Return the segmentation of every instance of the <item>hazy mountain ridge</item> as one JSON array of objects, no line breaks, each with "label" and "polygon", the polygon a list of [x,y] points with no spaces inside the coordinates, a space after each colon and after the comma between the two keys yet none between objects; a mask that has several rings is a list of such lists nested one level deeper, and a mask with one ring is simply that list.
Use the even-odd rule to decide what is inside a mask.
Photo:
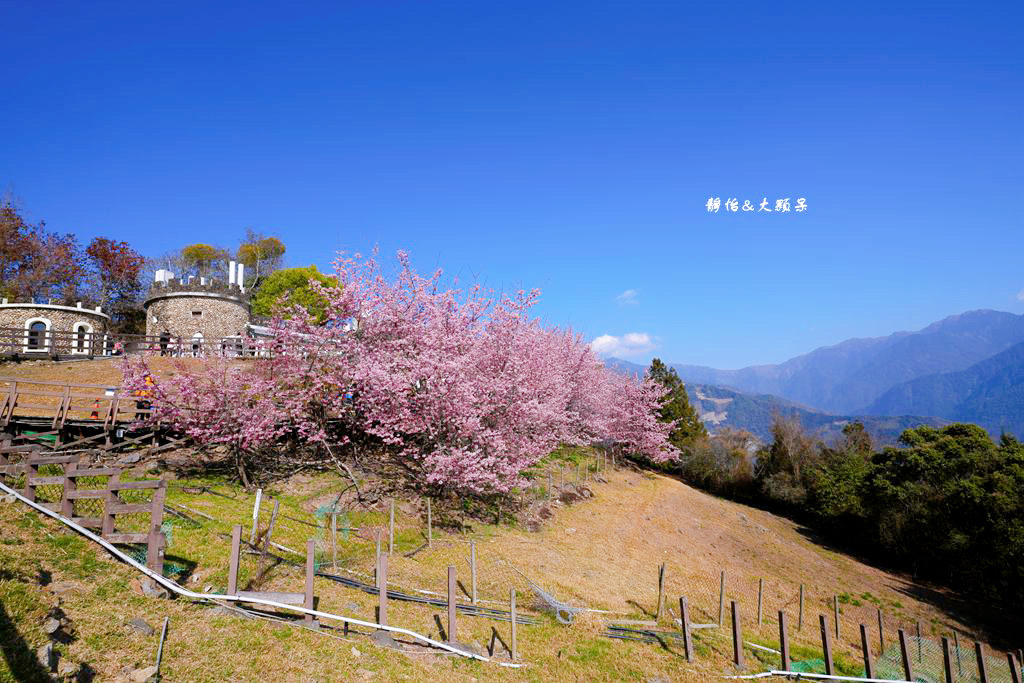
[{"label": "hazy mountain ridge", "polygon": [[[949,421],[934,417],[866,415],[836,415],[816,410],[774,395],[748,393],[724,386],[688,382],[686,386],[690,400],[704,423],[712,433],[724,427],[740,428],[751,432],[763,442],[771,442],[771,427],[776,414],[798,419],[805,429],[828,441],[837,437],[845,425],[853,421],[861,421],[879,445],[895,444],[900,434],[906,429],[922,425],[939,426]],[[645,366],[615,358],[605,360],[607,366],[628,375],[643,375]]]},{"label": "hazy mountain ridge", "polygon": [[915,332],[898,332],[885,337],[851,339],[832,346],[823,347],[776,365],[752,366],[736,370],[722,370],[700,366],[676,364],[672,365],[685,382],[728,386],[747,393],[776,395],[826,412],[845,414],[861,412],[895,385],[930,375],[964,370],[1015,345],[1024,341],[1024,315],[986,310],[978,310],[948,317]]},{"label": "hazy mountain ridge", "polygon": [[855,421],[861,421],[878,445],[894,445],[904,430],[921,425],[938,426],[949,422],[940,418],[912,416],[836,415],[814,410],[775,396],[746,394],[726,387],[710,385],[688,384],[687,388],[690,399],[697,409],[702,421],[713,432],[724,427],[742,428],[752,433],[765,443],[772,440],[771,427],[776,415],[796,418],[806,430],[829,442],[840,435],[844,426]]},{"label": "hazy mountain ridge", "polygon": [[1024,436],[1024,342],[959,372],[939,373],[896,385],[867,407],[866,412],[877,415],[899,412],[922,412],[952,420],[972,422],[981,425],[995,435],[1005,430],[1018,436]]}]

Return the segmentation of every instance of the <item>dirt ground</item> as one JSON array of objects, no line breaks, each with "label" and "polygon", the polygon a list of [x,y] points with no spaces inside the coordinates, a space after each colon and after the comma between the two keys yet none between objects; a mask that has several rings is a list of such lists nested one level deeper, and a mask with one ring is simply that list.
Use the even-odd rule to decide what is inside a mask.
[{"label": "dirt ground", "polygon": [[[119,386],[122,379],[122,366],[125,361],[125,357],[112,357],[103,359],[59,362],[38,360],[18,362],[8,361],[0,362],[0,379],[11,378],[28,381],[34,380],[64,382],[75,384],[94,384],[108,386]],[[184,367],[201,361],[189,359],[164,358],[157,356],[146,359],[156,378],[164,375],[176,372],[179,366]]]}]

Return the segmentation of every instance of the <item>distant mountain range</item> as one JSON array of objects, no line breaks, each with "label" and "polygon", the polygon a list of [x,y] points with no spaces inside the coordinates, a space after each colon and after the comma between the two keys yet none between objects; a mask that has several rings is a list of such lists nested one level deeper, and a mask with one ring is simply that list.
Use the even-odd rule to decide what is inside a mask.
[{"label": "distant mountain range", "polygon": [[962,371],[935,374],[902,383],[888,390],[868,407],[866,412],[874,416],[904,412],[933,415],[951,420],[971,422],[983,426],[994,434],[1005,431],[1024,438],[1024,343],[1020,343]]},{"label": "distant mountain range", "polygon": [[685,382],[729,386],[745,392],[776,395],[827,412],[845,414],[860,412],[895,385],[929,375],[964,370],[1013,346],[1024,341],[1024,315],[984,310],[949,317],[916,332],[900,332],[884,337],[847,340],[836,345],[820,348],[777,365],[753,366],[737,370],[723,370],[691,365],[673,365]]},{"label": "distant mountain range", "polygon": [[[823,347],[777,365],[753,366],[737,370],[722,370],[698,366],[673,364],[709,426],[742,426],[763,439],[770,435],[771,416],[776,412],[797,415],[808,429],[835,433],[847,420],[860,419],[882,442],[891,442],[901,429],[918,424],[943,424],[952,420],[978,423],[995,435],[1004,430],[1024,437],[1024,316],[982,309],[946,318],[916,332],[899,332],[885,337],[847,340],[831,347]],[[618,359],[608,359],[608,364],[627,374],[643,373],[644,367]]]},{"label": "distant mountain range", "polygon": [[[832,441],[841,434],[842,428],[851,421],[861,421],[878,445],[893,445],[905,429],[921,425],[939,426],[949,421],[937,418],[906,416],[894,417],[870,415],[835,415],[812,409],[776,396],[765,394],[749,394],[722,386],[687,383],[688,394],[702,421],[712,433],[724,427],[741,428],[750,432],[763,442],[771,442],[771,428],[775,415],[797,418],[805,429],[827,441]],[[606,361],[609,366],[627,375],[643,375],[644,366],[613,358]]]}]

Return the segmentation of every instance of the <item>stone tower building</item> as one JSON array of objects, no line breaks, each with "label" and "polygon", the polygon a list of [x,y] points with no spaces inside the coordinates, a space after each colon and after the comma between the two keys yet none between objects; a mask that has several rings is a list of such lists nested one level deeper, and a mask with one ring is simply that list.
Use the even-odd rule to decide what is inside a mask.
[{"label": "stone tower building", "polygon": [[154,337],[166,336],[183,343],[199,340],[208,342],[245,336],[250,318],[249,296],[243,285],[244,266],[233,261],[229,265],[228,282],[191,276],[183,280],[175,279],[174,274],[164,270],[157,271],[154,282],[144,304],[146,315],[146,335]]}]

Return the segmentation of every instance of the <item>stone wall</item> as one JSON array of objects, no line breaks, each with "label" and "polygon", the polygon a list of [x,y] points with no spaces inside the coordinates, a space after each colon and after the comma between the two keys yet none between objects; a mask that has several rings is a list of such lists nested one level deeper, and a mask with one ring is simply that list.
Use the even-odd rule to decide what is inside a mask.
[{"label": "stone wall", "polygon": [[[108,329],[109,317],[92,309],[67,306],[15,303],[11,304],[0,304],[0,353],[33,353],[102,355],[103,351],[103,338]],[[48,324],[49,333],[39,340],[38,348],[26,349],[26,323],[31,319],[41,319]],[[92,327],[92,334],[86,333],[80,339],[75,333],[75,329],[81,322]]]},{"label": "stone wall", "polygon": [[246,326],[249,321],[249,304],[244,299],[210,292],[165,292],[151,298],[145,302],[147,320],[146,335],[158,336],[167,331],[173,339],[189,340],[197,333],[202,333],[204,340],[216,340],[226,337],[246,334]]}]

